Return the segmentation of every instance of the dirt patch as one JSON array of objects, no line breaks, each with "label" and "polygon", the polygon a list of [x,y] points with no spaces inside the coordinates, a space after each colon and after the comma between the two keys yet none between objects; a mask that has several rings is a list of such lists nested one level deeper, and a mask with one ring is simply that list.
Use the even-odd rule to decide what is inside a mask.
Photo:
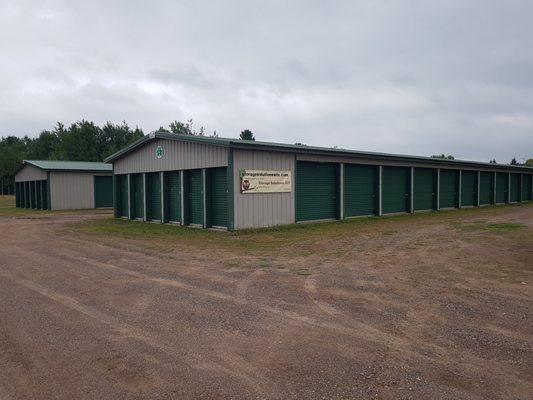
[{"label": "dirt patch", "polygon": [[85,212],[39,215],[37,219],[24,214],[0,216],[0,399],[79,399],[210,398],[321,399],[371,398],[392,399],[525,399],[531,396],[533,361],[533,205],[524,205],[293,227],[253,232],[223,233],[113,221],[108,215]]}]

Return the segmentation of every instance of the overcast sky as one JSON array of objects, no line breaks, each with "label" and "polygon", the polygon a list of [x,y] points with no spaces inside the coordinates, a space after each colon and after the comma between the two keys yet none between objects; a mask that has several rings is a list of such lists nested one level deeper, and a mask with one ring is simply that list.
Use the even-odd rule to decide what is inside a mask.
[{"label": "overcast sky", "polygon": [[514,155],[519,160],[533,157],[533,1],[450,0],[298,1],[285,0],[183,1],[172,0],[150,1],[40,1],[3,0],[0,15],[0,135],[35,136],[43,129],[52,129],[56,121],[71,122],[84,118],[98,123],[127,121],[132,126],[138,125],[147,133],[174,120],[190,119],[223,137],[235,137],[245,128],[251,129],[259,140],[287,142],[419,155],[448,153],[464,159],[509,161]]}]

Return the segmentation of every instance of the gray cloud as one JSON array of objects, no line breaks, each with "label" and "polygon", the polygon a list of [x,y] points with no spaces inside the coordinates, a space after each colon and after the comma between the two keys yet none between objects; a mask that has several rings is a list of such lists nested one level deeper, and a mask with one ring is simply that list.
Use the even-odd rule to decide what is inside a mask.
[{"label": "gray cloud", "polygon": [[533,8],[531,1],[451,0],[359,1],[242,1],[161,1],[154,4],[143,1],[18,1],[8,1],[0,15],[2,25],[0,76],[0,134],[35,135],[59,121],[71,122],[85,117],[99,123],[124,120],[150,131],[175,119],[193,118],[197,123],[224,136],[236,136],[242,129],[251,128],[260,139],[422,155],[446,152],[461,158],[507,161],[512,157],[533,157],[533,27],[530,22]]}]

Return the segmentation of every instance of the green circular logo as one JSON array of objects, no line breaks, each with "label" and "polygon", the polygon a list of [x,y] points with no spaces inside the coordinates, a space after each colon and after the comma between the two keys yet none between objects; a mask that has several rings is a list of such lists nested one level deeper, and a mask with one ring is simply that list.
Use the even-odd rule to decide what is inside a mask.
[{"label": "green circular logo", "polygon": [[161,159],[163,157],[164,151],[162,147],[163,146],[158,146],[155,151],[156,158]]}]

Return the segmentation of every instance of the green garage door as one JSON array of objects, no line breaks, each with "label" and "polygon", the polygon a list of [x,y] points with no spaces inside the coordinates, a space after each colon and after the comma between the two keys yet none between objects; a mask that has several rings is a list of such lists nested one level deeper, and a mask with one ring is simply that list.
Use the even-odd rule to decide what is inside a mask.
[{"label": "green garage door", "polygon": [[47,210],[50,209],[48,194],[48,182],[47,180],[43,180],[42,183],[42,189],[43,193],[42,198],[42,203],[43,201],[42,208],[43,210]]},{"label": "green garage door", "polygon": [[213,168],[207,170],[208,188],[208,225],[216,227],[227,227],[228,203],[227,199],[228,195],[227,180],[227,170],[224,166],[223,168]]},{"label": "green garage door", "polygon": [[181,222],[181,186],[180,171],[173,171],[171,172],[165,173],[165,177],[166,181],[165,186],[165,205],[167,212],[168,220],[172,222]]},{"label": "green garage door", "polygon": [[128,209],[129,205],[128,196],[129,198],[128,185],[128,175],[121,175],[117,177],[118,181],[118,188],[119,206],[120,210],[119,215],[123,217],[129,217],[129,211]]},{"label": "green garage door", "polygon": [[414,210],[432,210],[435,208],[436,198],[435,191],[436,193],[436,170],[424,168],[415,168],[414,173]]},{"label": "green garage door", "polygon": [[20,194],[19,183],[16,182],[15,185],[15,195],[16,207],[19,208],[20,206]]},{"label": "green garage door", "polygon": [[161,190],[160,173],[156,172],[157,173],[146,173],[147,206],[147,219],[152,220],[161,221]]},{"label": "green garage door", "polygon": [[377,198],[378,167],[374,166],[366,165],[346,164],[344,170],[344,212],[346,217],[372,215],[376,214]]},{"label": "green garage door", "polygon": [[143,178],[143,174],[135,174],[131,175],[132,195],[132,210],[134,219],[144,219],[144,199]]},{"label": "green garage door", "polygon": [[30,186],[30,182],[23,182],[24,187],[25,199],[25,208],[31,208],[31,201]]},{"label": "green garage door", "polygon": [[41,191],[42,185],[41,187],[42,181],[37,181],[35,182],[36,194],[36,208],[38,209],[42,209],[42,195]]},{"label": "green garage door", "polygon": [[112,191],[113,187],[112,176],[94,176],[94,184],[95,208],[112,207],[113,200]]},{"label": "green garage door", "polygon": [[35,181],[31,181],[30,183],[29,181],[30,191],[30,200],[31,208],[34,209],[36,208],[36,183]]},{"label": "green garage door", "polygon": [[531,201],[532,199],[532,178],[533,176],[528,174],[522,174],[522,201]]},{"label": "green garage door", "polygon": [[382,175],[382,214],[406,212],[410,209],[408,208],[410,187],[409,182],[410,168],[394,167],[383,167]]},{"label": "green garage door", "polygon": [[511,174],[510,185],[511,183],[510,190],[510,201],[513,202],[518,202],[520,198],[520,174],[513,173]]},{"label": "green garage door", "polygon": [[508,199],[507,195],[508,189],[508,174],[499,172],[497,173],[496,188],[496,203],[507,203]]},{"label": "green garage door", "polygon": [[333,219],[337,218],[337,212],[338,168],[338,164],[303,162],[297,162],[296,181],[296,221],[309,221],[316,220]]},{"label": "green garage door", "polygon": [[479,186],[480,194],[480,205],[487,205],[492,203],[493,189],[494,178],[494,174],[490,172],[480,172],[480,188]]},{"label": "green garage door", "polygon": [[464,170],[466,171],[462,171],[461,180],[461,206],[473,206],[477,205],[477,171],[468,171]]},{"label": "green garage door", "polygon": [[202,170],[190,170],[184,172],[185,210],[186,214],[185,223],[188,224],[203,225],[204,221],[203,214],[203,193]]},{"label": "green garage door", "polygon": [[458,178],[458,171],[452,170],[441,169],[440,174],[440,201],[440,208],[453,208],[457,207],[457,200]]}]

